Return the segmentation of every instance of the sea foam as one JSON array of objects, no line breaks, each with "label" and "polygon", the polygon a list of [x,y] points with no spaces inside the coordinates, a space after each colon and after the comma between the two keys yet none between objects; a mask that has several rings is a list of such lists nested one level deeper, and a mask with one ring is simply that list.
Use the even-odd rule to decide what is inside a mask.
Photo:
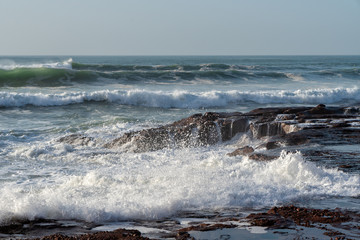
[{"label": "sea foam", "polygon": [[205,91],[201,92],[185,91],[156,91],[139,89],[121,90],[104,90],[88,92],[72,92],[54,93],[50,94],[46,93],[30,93],[8,92],[0,92],[0,107],[19,107],[27,105],[40,106],[56,106],[80,103],[91,101],[112,102],[125,105],[166,108],[194,108],[223,107],[231,104],[235,105],[245,103],[272,104],[280,104],[284,103],[293,104],[315,104],[322,103],[326,104],[341,103],[355,104],[360,102],[360,90],[356,87],[352,88],[317,89],[299,90],[292,91],[288,90],[250,91],[239,91],[235,90],[225,91]]},{"label": "sea foam", "polygon": [[[358,175],[352,175],[333,169],[325,169],[305,160],[300,153],[282,153],[278,159],[271,162],[257,162],[244,157],[227,157],[221,146],[213,148],[200,148],[176,150],[167,150],[138,154],[109,152],[105,154],[91,154],[83,155],[82,151],[77,150],[60,153],[49,149],[36,155],[36,161],[29,154],[28,167],[23,166],[26,170],[17,170],[17,181],[2,184],[0,189],[4,197],[0,198],[0,220],[4,222],[13,217],[33,219],[40,217],[62,219],[80,219],[90,221],[112,221],[124,219],[156,219],[169,216],[178,211],[190,209],[240,207],[266,207],[309,198],[339,196],[358,196],[360,192],[360,179]],[[41,178],[31,178],[36,171],[36,176],[45,175]],[[63,161],[67,161],[65,169]]]},{"label": "sea foam", "polygon": [[72,69],[72,58],[68,58],[70,59],[60,62],[52,62],[38,63],[34,63],[20,64],[15,62],[11,60],[2,59],[0,62],[0,69],[7,70],[12,70],[20,68],[44,68],[63,69]]}]

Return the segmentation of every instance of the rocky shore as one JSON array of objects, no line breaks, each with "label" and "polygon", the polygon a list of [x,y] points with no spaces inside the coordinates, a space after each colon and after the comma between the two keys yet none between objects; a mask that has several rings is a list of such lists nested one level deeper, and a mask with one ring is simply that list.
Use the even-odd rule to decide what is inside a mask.
[{"label": "rocky shore", "polygon": [[[129,132],[105,144],[104,148],[111,148],[124,147],[131,151],[138,152],[153,151],[168,147],[187,147],[207,145],[211,145],[230,140],[238,133],[248,133],[254,138],[273,137],[266,146],[269,149],[278,147],[282,144],[293,145],[298,145],[318,140],[326,141],[332,133],[333,134],[343,137],[345,142],[355,143],[359,143],[360,121],[360,107],[326,107],[323,103],[315,107],[293,107],[271,108],[259,108],[246,113],[236,112],[226,113],[208,112],[204,114],[195,114],[189,117],[161,127],[145,129],[138,131]],[[84,136],[75,134],[64,137],[58,141],[77,145],[86,145],[91,143],[94,139]]]},{"label": "rocky shore", "polygon": [[[360,168],[360,151],[358,147],[360,143],[360,107],[330,107],[320,104],[314,107],[299,107],[259,108],[246,113],[235,112],[231,113],[221,113],[209,112],[202,114],[196,114],[167,125],[130,132],[123,134],[102,146],[109,149],[136,152],[156,151],[165,148],[180,148],[213,145],[220,143],[232,142],[235,150],[226,155],[230,157],[246,156],[255,161],[271,161],[279,157],[280,151],[300,151],[308,159],[315,162],[322,161],[322,165],[338,168],[347,172],[358,172]],[[360,235],[360,213],[339,209],[314,209],[290,205],[273,207],[264,212],[252,212],[245,216],[241,214],[232,213],[227,216],[220,214],[209,214],[202,216],[189,214],[186,218],[192,219],[196,218],[208,220],[204,221],[189,222],[185,225],[176,220],[162,220],[150,222],[140,221],[136,225],[161,229],[167,232],[154,238],[186,239],[207,238],[206,232],[220,231],[224,235],[245,234],[241,229],[249,230],[254,227],[258,227],[269,234],[270,238],[264,235],[264,239],[357,239]],[[83,229],[80,235],[68,234],[61,235],[55,234],[42,239],[145,239],[149,236],[141,236],[139,232],[128,232],[124,229],[111,232],[95,233]],[[76,145],[93,145],[96,139],[81,135],[70,135],[59,139],[60,142]],[[232,141],[242,134],[252,141]]]},{"label": "rocky shore", "polygon": [[[228,156],[243,155],[258,161],[268,161],[277,158],[281,150],[298,149],[304,146],[310,146],[355,145],[360,144],[360,107],[355,106],[349,107],[326,107],[323,103],[315,107],[297,107],[263,108],[256,109],[246,113],[235,112],[227,113],[208,112],[204,114],[195,114],[189,117],[158,128],[152,128],[129,132],[122,135],[105,144],[103,147],[110,149],[121,149],[125,151],[139,152],[154,151],[166,148],[179,148],[211,145],[231,140],[239,134],[245,134],[252,140],[262,139],[262,144],[254,146],[239,145],[235,151],[229,152]],[[327,157],[335,159],[342,155],[342,159],[352,158],[350,162],[338,162],[336,166],[348,171],[360,171],[360,154],[331,151],[310,147],[301,150],[304,155],[315,161],[321,158]],[[60,138],[60,142],[76,145],[86,145],[93,144],[96,140],[86,136],[76,134]],[[268,151],[258,151],[264,149]]]},{"label": "rocky shore", "polygon": [[[167,219],[152,221],[139,221],[130,229],[119,228],[111,231],[96,231],[96,226],[82,225],[63,225],[60,221],[40,219],[32,221],[14,223],[0,228],[1,234],[0,239],[67,240],[125,240],[168,239],[188,240],[193,239],[216,239],[208,236],[214,236],[217,234],[229,237],[226,239],[247,239],[250,235],[252,239],[356,239],[360,237],[360,216],[359,212],[337,209],[318,209],[299,207],[293,205],[285,206],[273,207],[265,212],[261,211],[246,215],[238,212],[234,212],[229,216],[213,213],[207,213],[204,215],[197,215],[194,213],[184,213],[183,217],[187,217],[190,220],[185,224],[180,221]],[[146,237],[138,230],[136,230],[136,226],[140,229],[158,229],[158,234],[152,237]],[[195,219],[203,219],[201,222]],[[207,220],[203,220],[206,215]]]}]

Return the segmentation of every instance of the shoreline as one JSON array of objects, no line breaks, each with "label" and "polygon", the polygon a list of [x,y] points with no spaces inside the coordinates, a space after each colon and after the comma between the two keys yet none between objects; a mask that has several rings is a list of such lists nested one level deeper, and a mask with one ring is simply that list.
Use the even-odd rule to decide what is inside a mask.
[{"label": "shoreline", "polygon": [[73,240],[94,239],[125,239],[129,240],[138,239],[142,240],[153,239],[220,239],[225,236],[229,239],[347,239],[356,239],[360,237],[360,212],[338,209],[315,209],[289,205],[280,207],[273,207],[268,210],[253,211],[249,214],[240,214],[235,212],[232,217],[226,214],[220,216],[215,214],[207,216],[189,212],[182,218],[172,218],[160,220],[129,222],[120,222],[102,225],[93,223],[79,222],[72,220],[65,221],[42,219],[15,223],[0,227],[1,234],[0,239]]}]

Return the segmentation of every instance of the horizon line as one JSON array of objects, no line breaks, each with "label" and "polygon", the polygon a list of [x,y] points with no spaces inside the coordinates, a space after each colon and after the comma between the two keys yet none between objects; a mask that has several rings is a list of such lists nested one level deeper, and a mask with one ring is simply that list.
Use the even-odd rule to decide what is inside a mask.
[{"label": "horizon line", "polygon": [[237,54],[188,54],[190,55],[182,54],[157,54],[159,55],[153,54],[123,54],[125,55],[117,54],[8,54],[4,55],[0,55],[0,57],[16,57],[20,56],[29,57],[43,57],[62,56],[67,57],[71,56],[76,57],[183,57],[217,57],[215,56],[224,57],[245,57],[260,56],[258,57],[267,56],[360,56],[360,54],[243,54],[245,55]]}]

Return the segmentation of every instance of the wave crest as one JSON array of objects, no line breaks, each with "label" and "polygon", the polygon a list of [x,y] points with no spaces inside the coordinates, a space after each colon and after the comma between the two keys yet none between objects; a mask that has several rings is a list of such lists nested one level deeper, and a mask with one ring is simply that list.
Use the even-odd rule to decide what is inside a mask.
[{"label": "wave crest", "polygon": [[91,101],[102,102],[114,102],[119,104],[150,107],[169,108],[196,108],[223,107],[232,104],[236,105],[251,102],[261,104],[280,104],[284,103],[291,104],[315,104],[322,103],[326,104],[341,103],[356,103],[360,102],[360,89],[354,88],[316,89],[289,91],[285,90],[279,91],[239,91],[235,90],[227,91],[209,91],[201,92],[179,91],[154,91],[134,89],[130,90],[107,90],[88,92],[71,92],[51,94],[39,93],[32,93],[0,92],[0,107],[19,107],[27,105],[40,106],[56,106],[80,103]]}]

